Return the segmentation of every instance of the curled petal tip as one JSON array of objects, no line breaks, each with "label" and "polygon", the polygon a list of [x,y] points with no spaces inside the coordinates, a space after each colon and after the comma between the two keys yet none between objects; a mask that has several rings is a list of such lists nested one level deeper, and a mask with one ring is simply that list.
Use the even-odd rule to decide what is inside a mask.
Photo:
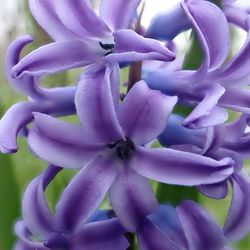
[{"label": "curled petal tip", "polygon": [[9,148],[5,146],[1,145],[0,146],[0,152],[4,154],[12,154],[17,152],[18,150],[18,146],[14,147],[10,148],[12,147]]}]

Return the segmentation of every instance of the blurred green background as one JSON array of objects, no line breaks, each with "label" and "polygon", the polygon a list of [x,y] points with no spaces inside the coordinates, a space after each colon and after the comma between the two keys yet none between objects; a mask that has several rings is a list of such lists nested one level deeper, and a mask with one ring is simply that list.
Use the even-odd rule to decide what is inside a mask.
[{"label": "blurred green background", "polygon": [[[12,249],[15,239],[13,232],[13,224],[20,216],[20,204],[23,192],[25,188],[31,179],[38,174],[45,168],[47,164],[38,159],[31,154],[24,138],[19,138],[20,150],[14,155],[0,155],[0,250],[8,250]],[[15,92],[10,86],[6,80],[4,70],[5,58],[5,54],[8,44],[17,37],[29,33],[35,36],[35,43],[29,46],[28,50],[31,50],[42,44],[49,43],[50,39],[36,24],[32,18],[28,10],[27,1],[20,1],[14,0],[8,1],[0,0],[0,68],[0,113],[2,114],[13,104],[22,100],[26,100],[26,97]],[[199,194],[197,198],[217,219],[222,226],[231,199],[230,195],[224,200],[217,201],[206,198]],[[67,170],[64,173],[60,174],[47,193],[52,208],[56,202],[63,187],[65,187],[74,172]],[[79,74],[78,69],[67,73],[60,74],[49,78],[44,81],[44,84],[51,87],[57,85],[74,84]],[[234,30],[232,54],[238,50],[243,40],[238,31]],[[236,249],[242,250],[246,250],[250,249],[250,235],[238,243]],[[173,197],[179,193],[178,187],[169,190]],[[71,121],[75,120],[74,116],[68,118]],[[189,197],[189,191],[186,192],[186,197]],[[127,75],[126,69],[122,77]],[[102,206],[108,206],[106,201]],[[183,45],[187,42],[183,40]]]}]

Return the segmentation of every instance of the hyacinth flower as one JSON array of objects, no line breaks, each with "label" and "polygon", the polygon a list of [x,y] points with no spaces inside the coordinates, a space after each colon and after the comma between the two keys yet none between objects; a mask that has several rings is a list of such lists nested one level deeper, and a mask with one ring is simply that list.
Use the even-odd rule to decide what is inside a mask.
[{"label": "hyacinth flower", "polygon": [[24,194],[22,205],[22,210],[23,220],[16,222],[15,231],[19,238],[19,241],[16,246],[15,250],[41,250],[54,249],[77,250],[81,249],[98,250],[112,249],[123,250],[127,249],[129,244],[124,235],[125,231],[116,218],[106,219],[106,215],[100,217],[100,212],[96,211],[107,190],[109,179],[102,176],[103,172],[95,172],[94,167],[95,162],[92,162],[92,171],[83,168],[71,181],[63,192],[56,206],[55,214],[52,214],[45,196],[45,192],[49,184],[62,169],[62,168],[51,165],[40,175],[35,178],[28,186]]},{"label": "hyacinth flower", "polygon": [[[35,127],[29,132],[28,141],[33,152],[42,159],[55,165],[70,168],[81,168],[92,159],[98,159],[98,167],[100,172],[104,171],[103,178],[110,178],[110,175],[117,175],[109,191],[112,207],[121,222],[129,232],[133,232],[141,219],[156,206],[156,202],[152,195],[152,189],[146,178],[171,184],[192,186],[219,182],[231,175],[233,162],[231,158],[226,158],[219,161],[195,154],[160,148],[147,148],[143,146],[154,139],[163,131],[169,114],[177,101],[177,97],[167,97],[158,91],[150,90],[145,82],[141,81],[135,84],[119,106],[119,91],[118,66],[111,65],[90,67],[82,76],[77,88],[75,101],[77,113],[82,125],[70,124],[44,114],[35,113]],[[136,198],[141,206],[134,207],[133,203]],[[138,209],[143,216],[138,216]]]},{"label": "hyacinth flower", "polygon": [[[192,152],[210,157],[217,160],[227,157],[234,159],[235,165],[233,174],[223,181],[219,183],[208,185],[201,185],[197,188],[205,195],[214,199],[222,199],[226,197],[228,193],[228,183],[232,184],[233,196],[224,229],[225,234],[227,238],[233,241],[239,240],[250,232],[250,180],[246,173],[243,170],[243,155],[227,147],[229,141],[233,139],[234,142],[240,139],[240,135],[247,125],[246,122],[246,115],[231,123],[223,125],[211,127],[207,129],[203,129],[195,130],[186,128],[181,125],[184,119],[183,117],[176,115],[172,115],[163,133],[160,135],[159,140],[162,145],[166,145],[176,149]],[[173,131],[175,132],[173,137]]]},{"label": "hyacinth flower", "polygon": [[[81,67],[94,63],[99,63],[103,61],[110,62],[128,62],[144,60],[157,60],[170,61],[174,60],[175,56],[172,52],[156,40],[142,37],[131,29],[128,29],[132,19],[141,0],[122,1],[102,0],[100,6],[100,17],[96,13],[88,0],[65,0],[61,1],[53,0],[30,0],[30,9],[34,17],[38,23],[51,37],[55,42],[42,46],[25,57],[14,67],[12,73],[13,77],[19,78],[25,75],[41,76],[67,70],[72,68]],[[123,14],[120,14],[121,10]]]},{"label": "hyacinth flower", "polygon": [[[228,55],[229,35],[227,21],[221,10],[213,4],[206,1],[185,1],[178,9],[178,13],[180,20],[185,20],[179,16],[181,15],[187,19],[190,27],[192,24],[200,42],[203,53],[203,60],[200,68],[196,71],[179,70],[175,71],[170,71],[163,68],[155,70],[151,69],[152,72],[146,74],[145,79],[151,88],[160,90],[169,95],[178,95],[180,101],[186,105],[194,106],[194,110],[186,118],[183,122],[184,126],[200,128],[215,125],[224,122],[227,118],[226,107],[241,112],[249,112],[249,91],[241,87],[248,85],[249,81],[247,78],[249,76],[248,71],[249,60],[248,56],[249,52],[249,21],[246,14],[240,17],[244,18],[244,27],[248,33],[248,36],[245,43],[239,52],[230,60],[222,65]],[[157,24],[161,22],[164,16],[160,16],[154,20],[149,31],[157,29]],[[182,30],[176,26],[175,35]],[[171,14],[166,20],[171,23]],[[211,62],[220,62],[216,65],[212,65]],[[232,22],[237,25],[237,22],[231,18]],[[212,53],[207,53],[210,48]],[[221,20],[217,23],[215,20]],[[194,75],[199,77],[194,78]]]},{"label": "hyacinth flower", "polygon": [[13,41],[10,45],[7,52],[6,69],[8,80],[12,87],[17,91],[27,96],[29,100],[25,102],[21,102],[13,105],[3,116],[0,121],[0,149],[2,153],[13,153],[18,150],[17,135],[32,121],[33,117],[32,112],[38,112],[55,115],[56,116],[63,116],[75,113],[74,97],[75,95],[75,87],[69,87],[53,88],[49,89],[39,86],[39,80],[37,77],[29,76],[25,76],[19,79],[14,79],[11,75],[11,71],[14,65],[16,65],[19,61],[20,54],[23,48],[28,44],[32,42],[32,37],[27,35]]}]

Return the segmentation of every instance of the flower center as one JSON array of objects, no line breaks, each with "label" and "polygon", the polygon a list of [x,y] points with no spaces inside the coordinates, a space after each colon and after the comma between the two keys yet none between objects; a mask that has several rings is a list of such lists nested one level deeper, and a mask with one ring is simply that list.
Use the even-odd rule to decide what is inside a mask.
[{"label": "flower center", "polygon": [[128,159],[131,155],[132,151],[136,150],[135,149],[135,147],[133,141],[128,138],[125,138],[125,141],[124,139],[118,140],[109,144],[108,143],[108,148],[114,148],[117,156],[118,156],[119,159],[123,160]]},{"label": "flower center", "polygon": [[59,232],[52,232],[48,237],[44,243],[45,247],[48,247],[49,249],[58,250],[70,250],[70,247],[69,240],[66,236]]},{"label": "flower center", "polygon": [[113,53],[113,50],[115,46],[115,44],[111,43],[105,43],[99,42],[100,47],[103,49],[108,51],[105,55],[105,56],[110,54]]}]

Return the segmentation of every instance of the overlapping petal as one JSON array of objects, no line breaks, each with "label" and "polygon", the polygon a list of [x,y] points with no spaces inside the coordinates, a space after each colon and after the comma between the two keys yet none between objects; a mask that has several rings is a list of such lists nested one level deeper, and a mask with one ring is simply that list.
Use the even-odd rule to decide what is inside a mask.
[{"label": "overlapping petal", "polygon": [[129,163],[127,163],[116,178],[109,192],[111,204],[117,216],[121,222],[129,231],[134,232],[147,215],[155,210],[158,206],[158,204],[155,197],[151,186],[147,179],[138,174],[133,170],[129,168]]},{"label": "overlapping petal", "polygon": [[100,47],[98,50],[98,43],[96,46],[88,44],[82,41],[78,40],[72,40],[70,41],[64,41],[56,42],[46,45],[42,46],[26,56],[16,65],[13,68],[12,72],[12,76],[16,78],[25,76],[26,75],[40,76],[45,75],[52,74],[63,71],[73,68],[85,66],[101,59],[103,55]]},{"label": "overlapping petal", "polygon": [[213,184],[211,185],[201,185],[198,187],[199,191],[208,197],[215,199],[222,199],[226,197],[228,193],[228,186],[227,181],[221,181],[223,182]]},{"label": "overlapping petal", "polygon": [[188,117],[183,121],[183,125],[188,127],[192,127],[199,128],[211,126],[216,125],[223,122],[227,119],[228,116],[226,111],[221,108],[216,106],[219,100],[226,90],[218,84],[211,84],[211,85],[204,87],[200,89],[193,89],[193,91],[199,91],[200,93],[200,98],[201,100],[194,109]]},{"label": "overlapping petal", "polygon": [[230,43],[230,37],[229,26],[226,18],[220,8],[213,4],[208,1],[186,0],[181,4],[186,14],[192,23],[195,29],[201,44],[204,54],[204,59],[203,64],[207,60],[208,65],[210,70],[218,68],[224,62],[227,57],[229,51]]},{"label": "overlapping petal", "polygon": [[225,179],[232,174],[233,170],[233,162],[229,157],[219,161],[216,161],[212,159],[207,157],[201,156],[197,154],[170,149],[149,149],[138,147],[134,153],[133,157],[130,164],[137,172],[146,177],[162,182],[170,184],[191,186],[203,184],[207,184],[216,183],[221,181]]},{"label": "overlapping petal", "polygon": [[104,145],[93,142],[90,136],[80,126],[73,124],[68,123],[61,121],[49,116],[41,114],[35,114],[35,121],[36,127],[30,131],[28,138],[29,144],[33,152],[40,157],[48,162],[52,163],[56,165],[63,166],[70,168],[78,168],[82,167],[90,160],[99,152],[103,150]]},{"label": "overlapping petal", "polygon": [[171,40],[175,38],[178,34],[190,28],[191,28],[192,25],[190,21],[185,13],[182,9],[180,4],[178,4],[174,6],[174,7],[167,11],[156,15],[152,20],[149,27],[147,31],[147,36],[150,37],[157,39],[167,40]]},{"label": "overlapping petal", "polygon": [[16,79],[12,77],[11,72],[12,74],[12,69],[19,61],[19,57],[22,50],[25,46],[33,41],[32,37],[28,35],[26,35],[13,41],[9,46],[7,51],[6,60],[6,74],[9,82],[15,89],[16,90],[25,94],[33,98],[33,99],[37,99],[41,98],[41,94],[38,89],[36,85],[36,81],[33,77],[29,76],[23,77],[23,79]]},{"label": "overlapping petal", "polygon": [[128,1],[120,0],[116,0],[115,2],[111,0],[103,0],[101,1],[100,12],[100,16],[111,29],[113,31],[120,29],[127,28],[128,28],[132,17],[136,14],[136,10],[141,0],[132,0]]},{"label": "overlapping petal", "polygon": [[223,83],[224,82],[228,83],[226,82],[237,84],[237,80],[241,79],[245,77],[249,74],[249,66],[250,60],[249,62],[250,48],[250,32],[249,34],[250,26],[250,18],[246,19],[246,21],[247,26],[248,24],[248,28],[247,30],[248,32],[246,40],[244,44],[240,50],[229,62],[225,64],[220,68],[215,71],[215,72],[211,73],[211,79],[218,79]]},{"label": "overlapping petal", "polygon": [[48,248],[44,247],[44,246],[42,242],[35,242],[30,239],[30,238],[32,235],[28,229],[25,225],[23,221],[18,221],[15,226],[15,232],[18,236],[20,239],[18,243],[15,248],[15,250],[34,250],[32,249],[41,250],[48,250]]},{"label": "overlapping petal", "polygon": [[126,136],[133,140],[137,144],[141,145],[146,143],[157,137],[163,130],[167,122],[168,117],[177,101],[177,97],[169,97],[162,94],[158,91],[150,90],[144,80],[135,84],[125,98],[120,107],[118,115],[120,123]]},{"label": "overlapping petal", "polygon": [[[182,226],[176,212],[176,208],[175,208],[169,204],[166,204],[159,206],[159,208],[154,212],[147,216],[146,222],[148,220],[155,225],[156,229],[162,232],[169,241],[171,241],[177,245],[181,249],[185,249],[187,248],[187,244],[182,227]],[[166,242],[162,242],[162,246],[165,246]],[[151,241],[155,241],[155,239],[151,239]]]},{"label": "overlapping petal", "polygon": [[6,112],[0,121],[0,149],[2,153],[15,153],[18,149],[17,140],[17,136],[20,131],[33,120],[33,112],[40,112],[48,114],[52,114],[56,116],[74,114],[75,112],[74,98],[75,90],[74,88],[57,88],[59,89],[43,90],[42,94],[45,100],[41,101],[35,101],[21,102],[14,105]]},{"label": "overlapping petal", "polygon": [[66,188],[63,193],[56,207],[56,221],[57,227],[63,231],[67,231],[74,232],[79,229],[79,228],[98,207],[112,184],[117,173],[117,170],[115,165],[115,161],[112,157],[104,156],[98,156],[93,160],[84,168],[78,173]]},{"label": "overlapping petal", "polygon": [[188,242],[188,249],[196,250],[205,249],[209,250],[220,249],[224,248],[225,242],[225,238],[223,232],[223,230],[219,227],[211,216],[199,207],[199,205],[194,202],[190,201],[185,201],[180,204],[177,208],[177,213],[180,220],[182,224],[186,238]]},{"label": "overlapping petal", "polygon": [[112,62],[128,62],[146,60],[174,61],[175,57],[174,53],[169,50],[168,48],[163,46],[160,42],[153,39],[143,37],[132,30],[120,29],[122,30],[115,31],[113,34],[115,41],[115,47],[113,52],[105,57],[105,61]]},{"label": "overlapping petal", "polygon": [[112,76],[114,72],[118,70],[117,65],[107,65],[105,69],[102,64],[101,66],[94,66],[87,71],[82,77],[78,85],[75,100],[76,105],[77,113],[84,128],[91,134],[101,142],[110,143],[115,140],[123,138],[123,133],[120,126],[116,116],[116,112],[117,106],[113,106],[118,102],[117,98],[119,94],[118,88],[119,84]]},{"label": "overlapping petal", "polygon": [[[228,21],[229,22],[234,24],[247,31],[248,29],[248,25],[246,21],[247,17],[248,19],[248,14],[246,10],[245,12],[243,8],[242,10],[241,8],[234,5],[229,4],[224,6],[223,11]],[[225,3],[225,0],[224,1]]]},{"label": "overlapping petal", "polygon": [[[97,16],[92,5],[91,5],[89,0],[63,0],[59,1],[55,0],[53,1],[54,11],[59,18],[62,23],[71,31],[80,36],[84,38],[84,36],[104,37],[104,38],[110,34],[111,34],[110,30],[99,16]],[[50,1],[46,0],[44,1]]]},{"label": "overlapping petal", "polygon": [[95,250],[99,249],[106,250],[114,249],[119,250],[124,250],[128,248],[129,244],[128,240],[127,240],[123,234],[125,232],[116,218],[105,221],[101,221],[87,224],[82,227],[72,239],[72,250],[86,249],[91,250]]},{"label": "overlapping petal", "polygon": [[50,182],[56,175],[61,169],[61,168],[53,166],[49,166],[47,170],[41,175],[35,178],[29,185],[25,192],[22,204],[22,209],[23,219],[25,224],[32,233],[33,234],[39,236],[46,237],[55,226],[55,223],[52,215],[47,203],[45,195],[45,190]]},{"label": "overlapping petal", "polygon": [[179,145],[184,144],[192,144],[198,146],[199,148],[203,148],[206,131],[205,129],[190,129],[183,126],[182,123],[184,119],[184,117],[175,114],[171,114],[168,120],[168,122],[164,130],[160,136],[158,138],[161,144],[165,146]]},{"label": "overlapping petal", "polygon": [[69,30],[62,22],[56,13],[54,5],[55,1],[45,0],[30,0],[29,3],[29,7],[31,11],[32,14],[37,22],[50,36],[52,38],[56,41],[75,40],[79,40],[81,37]]},{"label": "overlapping petal", "polygon": [[138,241],[140,248],[140,249],[147,250],[155,249],[160,250],[179,250],[183,249],[182,247],[177,245],[174,241],[170,240],[160,229],[149,220],[147,220],[144,224],[142,228],[138,230]]},{"label": "overlapping petal", "polygon": [[227,219],[225,223],[224,230],[226,237],[230,239],[231,241],[235,241],[240,239],[246,235],[250,230],[250,182],[249,178],[246,173],[242,172],[239,174],[234,175],[231,180],[233,188],[233,195],[232,200]]}]

